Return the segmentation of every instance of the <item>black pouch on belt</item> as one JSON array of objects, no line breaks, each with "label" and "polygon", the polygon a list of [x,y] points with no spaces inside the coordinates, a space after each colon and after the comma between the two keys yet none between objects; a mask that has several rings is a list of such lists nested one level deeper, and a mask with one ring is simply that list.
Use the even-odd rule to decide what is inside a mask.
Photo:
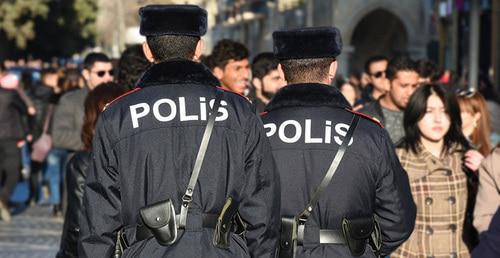
[{"label": "black pouch on belt", "polygon": [[176,218],[175,210],[173,204],[173,202],[169,199],[145,207],[140,210],[140,215],[142,220],[144,224],[152,233],[158,242],[162,245],[172,245],[178,238],[178,234]]},{"label": "black pouch on belt", "polygon": [[360,256],[364,254],[366,246],[371,235],[374,227],[374,221],[373,217],[362,217],[360,218],[354,218],[350,219],[346,218],[343,218],[342,223],[342,228],[344,236],[350,251],[353,256]]},{"label": "black pouch on belt", "polygon": [[279,258],[291,258],[295,257],[296,250],[297,246],[297,238],[296,234],[297,230],[297,222],[295,217],[282,217],[281,220],[280,243],[279,254]]}]

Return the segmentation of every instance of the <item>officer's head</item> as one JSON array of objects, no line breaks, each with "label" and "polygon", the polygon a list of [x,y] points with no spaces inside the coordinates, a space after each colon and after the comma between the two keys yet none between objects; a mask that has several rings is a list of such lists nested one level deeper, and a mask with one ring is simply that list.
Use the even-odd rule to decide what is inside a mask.
[{"label": "officer's head", "polygon": [[229,39],[221,39],[214,47],[210,58],[213,65],[213,72],[215,76],[221,82],[221,86],[232,91],[243,94],[248,85],[250,74],[249,59],[249,51],[243,44]]},{"label": "officer's head", "polygon": [[82,75],[86,82],[87,87],[92,90],[98,85],[106,82],[113,81],[113,67],[111,62],[109,58],[105,54],[101,53],[89,53],[85,58],[83,64],[83,68]]},{"label": "officer's head", "polygon": [[340,32],[337,28],[331,27],[316,27],[312,28],[304,28],[285,31],[276,31],[273,33],[274,49],[275,56],[280,60],[280,64],[278,68],[282,77],[288,84],[297,83],[319,83],[330,84],[336,73],[337,67],[336,57],[340,54],[342,48],[342,44]]},{"label": "officer's head", "polygon": [[253,59],[252,64],[252,83],[257,93],[262,94],[264,97],[268,98],[272,97],[277,91],[285,85],[284,80],[280,76],[278,70],[279,61],[275,58],[273,53],[269,52],[263,52],[258,55]]},{"label": "officer's head", "polygon": [[200,38],[206,33],[207,27],[207,14],[205,10],[195,5],[148,5],[140,9],[139,13],[141,17],[140,34],[146,36],[146,41],[143,45],[144,54],[149,61],[153,63],[157,63],[173,59],[185,59],[197,61],[201,55],[203,50],[203,44]]}]

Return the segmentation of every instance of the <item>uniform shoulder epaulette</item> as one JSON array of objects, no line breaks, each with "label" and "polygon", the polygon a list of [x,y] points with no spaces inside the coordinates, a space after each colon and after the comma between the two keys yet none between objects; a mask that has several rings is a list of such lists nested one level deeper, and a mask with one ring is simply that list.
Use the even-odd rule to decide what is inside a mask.
[{"label": "uniform shoulder epaulette", "polygon": [[219,86],[218,88],[226,92],[233,93],[240,96],[244,98],[247,102],[252,103],[250,99],[247,97],[237,92],[227,89],[225,89]]},{"label": "uniform shoulder epaulette", "polygon": [[385,128],[384,127],[380,122],[380,121],[375,118],[372,117],[366,114],[359,112],[355,111],[351,109],[346,108],[345,110],[354,114],[358,115],[371,121],[375,123],[381,127],[381,128]]},{"label": "uniform shoulder epaulette", "polygon": [[120,99],[139,90],[142,88],[136,88],[134,89],[129,91],[117,97],[111,101],[107,103],[103,109],[103,111],[111,105],[116,102]]}]

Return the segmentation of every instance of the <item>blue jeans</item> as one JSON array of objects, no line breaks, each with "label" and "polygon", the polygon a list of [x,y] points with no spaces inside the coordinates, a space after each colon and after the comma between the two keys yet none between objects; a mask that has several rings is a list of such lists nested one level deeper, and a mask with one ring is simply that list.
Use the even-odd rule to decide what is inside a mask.
[{"label": "blue jeans", "polygon": [[47,204],[56,205],[60,204],[61,200],[61,185],[64,168],[66,162],[66,158],[68,153],[66,150],[54,148],[49,153],[47,157],[44,171],[43,180],[48,183],[50,194]]}]

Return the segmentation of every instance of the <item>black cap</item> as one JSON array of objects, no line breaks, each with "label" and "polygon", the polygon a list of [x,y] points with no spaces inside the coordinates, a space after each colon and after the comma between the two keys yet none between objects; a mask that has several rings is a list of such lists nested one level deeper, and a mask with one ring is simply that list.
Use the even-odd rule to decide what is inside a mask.
[{"label": "black cap", "polygon": [[342,43],[340,32],[336,27],[310,27],[297,29],[276,31],[273,33],[274,53],[275,57],[281,60],[288,59],[322,58],[329,57],[336,57],[341,53]]},{"label": "black cap", "polygon": [[140,7],[139,14],[141,18],[140,30],[140,34],[146,36],[178,35],[193,36],[200,37],[206,33],[207,29],[207,12],[203,9],[195,5],[149,5],[141,8]]}]

